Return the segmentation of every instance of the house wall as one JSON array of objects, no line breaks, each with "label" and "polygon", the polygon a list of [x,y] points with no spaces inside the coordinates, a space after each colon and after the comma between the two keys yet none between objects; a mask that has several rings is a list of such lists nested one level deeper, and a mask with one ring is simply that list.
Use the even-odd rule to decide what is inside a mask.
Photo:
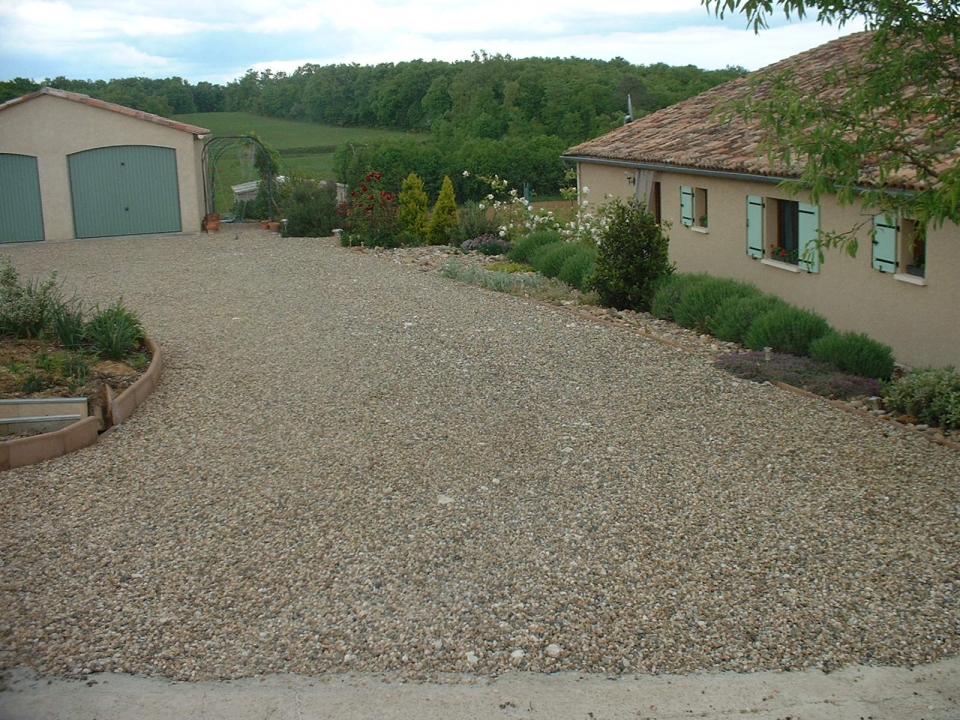
[{"label": "house wall", "polygon": [[201,157],[203,142],[190,133],[54,96],[42,95],[22,103],[6,108],[0,117],[0,152],[36,156],[38,161],[45,234],[46,240],[62,240],[75,238],[67,156],[73,153],[96,148],[123,145],[148,145],[176,149],[182,232],[199,232],[204,209]]},{"label": "house wall", "polygon": [[[838,330],[862,332],[892,347],[897,360],[910,366],[960,366],[960,228],[950,223],[938,229],[928,228],[924,286],[871,268],[872,240],[868,234],[874,212],[858,206],[839,207],[832,198],[822,199],[820,206],[820,229],[842,231],[864,224],[858,232],[859,248],[855,259],[836,249],[827,250],[818,273],[794,272],[782,266],[750,257],[746,251],[746,199],[748,195],[808,201],[808,197],[788,195],[775,184],[662,172],[654,178],[660,182],[663,219],[669,222],[670,256],[680,272],[705,272],[753,283],[763,291],[775,294],[792,304],[819,312]],[[626,179],[624,168],[588,163],[580,163],[580,182],[591,189],[586,198],[590,203],[602,203],[606,197],[632,198],[635,188]],[[707,189],[708,228],[687,228],[680,223],[680,185]]]}]

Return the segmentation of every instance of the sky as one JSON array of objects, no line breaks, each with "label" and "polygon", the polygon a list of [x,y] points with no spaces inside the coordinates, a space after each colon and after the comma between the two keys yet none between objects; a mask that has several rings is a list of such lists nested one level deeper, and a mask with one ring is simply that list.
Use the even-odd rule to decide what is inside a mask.
[{"label": "sky", "polygon": [[759,35],[748,29],[741,13],[718,19],[696,0],[611,0],[593,5],[583,0],[488,0],[468,2],[453,0],[171,0],[0,0],[0,80],[22,77],[38,80],[60,76],[76,79],[107,79],[136,76],[157,78],[179,76],[195,84],[200,81],[226,83],[243,75],[247,69],[291,72],[306,63],[320,64],[401,62],[414,59],[469,60],[472,53],[507,54],[517,57],[577,57],[608,60],[618,56],[634,64],[695,65],[708,70],[737,65],[754,70],[863,27],[847,25],[842,30],[811,21],[786,23],[779,15]]}]

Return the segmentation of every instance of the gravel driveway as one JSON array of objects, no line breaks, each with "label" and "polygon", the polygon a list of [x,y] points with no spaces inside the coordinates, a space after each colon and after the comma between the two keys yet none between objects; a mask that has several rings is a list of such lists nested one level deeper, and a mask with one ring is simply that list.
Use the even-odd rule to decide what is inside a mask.
[{"label": "gravel driveway", "polygon": [[960,453],[822,402],[722,375],[704,359],[606,325],[337,247],[331,240],[290,239],[227,227],[219,235],[113,238],[4,248],[25,276],[59,270],[67,285],[102,303],[122,294],[164,349],[168,365],[159,389],[134,416],[96,446],[48,463],[4,473],[0,533],[0,668],[28,665],[47,675],[110,670],[187,679],[249,676],[273,672],[388,671],[416,679],[454,670],[493,675],[509,668],[614,673],[830,668],[852,663],[914,665],[959,652]]}]

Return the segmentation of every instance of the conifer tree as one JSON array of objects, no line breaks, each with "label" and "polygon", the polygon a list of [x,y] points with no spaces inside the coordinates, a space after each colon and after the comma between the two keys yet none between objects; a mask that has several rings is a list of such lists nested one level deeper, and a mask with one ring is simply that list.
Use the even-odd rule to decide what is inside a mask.
[{"label": "conifer tree", "polygon": [[422,179],[416,173],[411,172],[401,185],[399,196],[399,205],[397,219],[400,231],[410,233],[417,236],[422,240],[426,234],[428,215],[428,198],[424,190]]},{"label": "conifer tree", "polygon": [[440,245],[448,243],[459,222],[457,206],[452,182],[448,175],[443,178],[442,186],[427,227],[427,240],[430,245]]}]

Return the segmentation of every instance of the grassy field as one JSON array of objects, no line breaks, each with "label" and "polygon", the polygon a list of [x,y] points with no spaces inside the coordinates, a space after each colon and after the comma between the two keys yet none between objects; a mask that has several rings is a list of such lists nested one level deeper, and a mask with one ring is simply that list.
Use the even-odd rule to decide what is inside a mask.
[{"label": "grassy field", "polygon": [[[358,128],[348,128],[264,117],[242,112],[225,113],[200,113],[177,115],[173,119],[209,129],[215,137],[245,135],[255,132],[267,143],[281,153],[281,174],[297,172],[327,179],[335,179],[333,161],[335,149],[349,142],[370,143],[382,139],[401,139],[420,143],[428,139],[428,135],[393,131]],[[219,156],[213,181],[217,211],[227,213],[232,209],[232,185],[258,179],[248,147],[240,147],[224,152]]]}]

